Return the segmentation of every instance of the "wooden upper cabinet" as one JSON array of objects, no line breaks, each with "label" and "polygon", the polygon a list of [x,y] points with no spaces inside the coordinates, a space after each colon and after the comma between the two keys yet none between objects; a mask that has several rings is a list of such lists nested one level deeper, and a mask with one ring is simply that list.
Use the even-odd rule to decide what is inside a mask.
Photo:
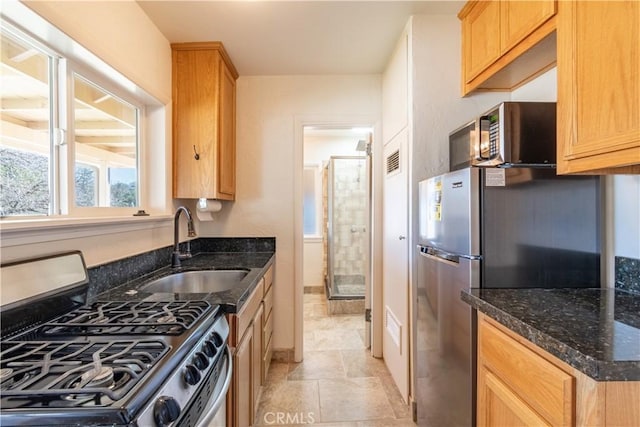
[{"label": "wooden upper cabinet", "polygon": [[545,22],[556,14],[556,4],[555,0],[538,0],[536,1],[501,1],[500,6],[501,40],[501,53],[505,53],[523,40]]},{"label": "wooden upper cabinet", "polygon": [[238,74],[221,42],[204,42],[202,43],[182,43],[172,44],[173,145],[173,198],[202,198],[228,200],[235,200],[235,84]]},{"label": "wooden upper cabinet", "polygon": [[466,83],[470,82],[481,72],[498,59],[501,53],[500,44],[500,5],[499,1],[487,1],[478,3],[475,6],[462,21],[463,45],[465,49],[464,56],[465,78]]},{"label": "wooden upper cabinet", "polygon": [[493,0],[489,1],[468,1],[458,15],[462,25],[462,94],[466,95],[475,90],[495,90],[510,91],[525,83],[532,78],[547,70],[555,64],[556,49],[555,28],[556,0],[518,1]]},{"label": "wooden upper cabinet", "polygon": [[611,2],[589,1],[559,1],[558,34],[558,139],[557,171],[562,174],[575,173],[640,173],[640,2],[632,0]]}]

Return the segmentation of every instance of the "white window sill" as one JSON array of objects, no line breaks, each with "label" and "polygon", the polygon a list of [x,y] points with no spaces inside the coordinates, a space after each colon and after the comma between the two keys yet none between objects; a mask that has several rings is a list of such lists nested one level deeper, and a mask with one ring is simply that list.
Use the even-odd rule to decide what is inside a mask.
[{"label": "white window sill", "polygon": [[138,230],[167,227],[172,225],[173,215],[168,214],[140,217],[132,217],[74,218],[52,218],[9,220],[0,220],[0,244],[2,248],[14,246],[94,236]]},{"label": "white window sill", "polygon": [[322,236],[320,235],[305,235],[304,238],[304,243],[321,243],[323,240]]}]

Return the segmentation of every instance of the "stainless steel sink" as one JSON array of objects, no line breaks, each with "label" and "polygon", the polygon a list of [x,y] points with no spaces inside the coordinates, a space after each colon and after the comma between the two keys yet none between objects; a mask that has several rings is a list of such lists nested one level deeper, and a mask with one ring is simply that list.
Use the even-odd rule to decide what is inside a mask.
[{"label": "stainless steel sink", "polygon": [[204,293],[221,292],[232,288],[239,284],[249,272],[249,270],[205,270],[201,271],[190,271],[177,273],[157,279],[142,287],[141,290],[148,292],[161,293]]}]

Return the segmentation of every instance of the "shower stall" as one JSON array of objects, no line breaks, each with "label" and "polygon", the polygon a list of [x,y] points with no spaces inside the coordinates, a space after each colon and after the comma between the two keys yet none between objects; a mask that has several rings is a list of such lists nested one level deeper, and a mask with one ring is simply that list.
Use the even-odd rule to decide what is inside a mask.
[{"label": "shower stall", "polygon": [[[324,189],[325,225],[324,236],[326,260],[325,272],[328,300],[364,300],[367,280],[369,272],[369,222],[370,176],[368,156],[332,156],[329,161],[324,174]],[[360,304],[364,312],[364,301]]]}]

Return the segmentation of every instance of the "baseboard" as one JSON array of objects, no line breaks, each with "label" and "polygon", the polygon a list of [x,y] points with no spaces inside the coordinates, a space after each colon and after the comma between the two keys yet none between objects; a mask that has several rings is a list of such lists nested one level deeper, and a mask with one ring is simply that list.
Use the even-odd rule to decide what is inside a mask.
[{"label": "baseboard", "polygon": [[295,358],[293,349],[274,349],[272,353],[272,361],[284,363],[289,363],[294,362]]},{"label": "baseboard", "polygon": [[304,294],[323,294],[325,293],[324,286],[320,285],[316,286],[304,286]]}]

